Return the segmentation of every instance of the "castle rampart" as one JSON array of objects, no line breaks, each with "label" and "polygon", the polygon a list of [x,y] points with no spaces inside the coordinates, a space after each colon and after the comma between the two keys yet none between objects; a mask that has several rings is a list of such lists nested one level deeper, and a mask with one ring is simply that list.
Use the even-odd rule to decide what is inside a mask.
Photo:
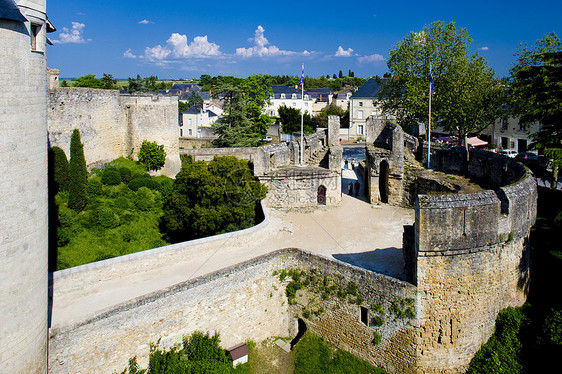
[{"label": "castle rampart", "polygon": [[509,306],[521,306],[526,300],[529,278],[529,232],[536,219],[536,183],[533,177],[522,165],[503,157],[480,151],[471,152],[468,163],[465,154],[454,151],[438,160],[445,171],[457,171],[468,170],[468,176],[501,185],[505,182],[509,184],[479,193],[469,194],[419,195],[416,205],[416,220],[413,229],[406,230],[404,252],[409,280],[418,286],[419,317],[420,327],[416,335],[416,352],[418,371],[426,373],[459,373],[465,371],[472,357],[492,333],[496,317],[500,309]]},{"label": "castle rampart", "polygon": [[50,91],[49,100],[48,122],[49,140],[51,146],[59,146],[69,155],[71,133],[77,127],[81,134],[87,165],[97,165],[120,157],[137,156],[143,140],[154,141],[163,145],[166,152],[166,163],[161,173],[174,177],[181,167],[179,156],[179,140],[177,134],[178,118],[177,97],[155,96],[146,94],[136,95],[122,95],[116,90],[108,90],[85,88],[56,88]]},{"label": "castle rampart", "polygon": [[[416,287],[404,282],[297,249],[286,249],[276,251],[219,271],[148,294],[102,312],[91,318],[57,329],[52,329],[49,350],[49,372],[57,373],[92,372],[101,367],[108,372],[123,370],[132,355],[138,355],[140,365],[146,365],[150,344],[159,340],[164,348],[180,342],[183,336],[197,330],[220,332],[223,347],[227,347],[249,339],[260,341],[272,336],[288,336],[297,334],[296,320],[303,314],[299,306],[290,306],[285,293],[285,287],[290,279],[280,280],[276,274],[287,269],[313,270],[317,274],[339,280],[354,281],[369,304],[380,303],[386,311],[395,300],[413,299]],[[389,367],[401,367],[412,349],[412,343],[404,341],[405,332],[412,329],[407,320],[390,321],[380,330],[384,336],[383,343],[378,346],[372,344],[374,327],[368,327],[361,322],[361,307],[334,298],[324,301],[326,312],[317,317],[310,317],[305,320],[310,329],[337,345],[378,364]]]}]

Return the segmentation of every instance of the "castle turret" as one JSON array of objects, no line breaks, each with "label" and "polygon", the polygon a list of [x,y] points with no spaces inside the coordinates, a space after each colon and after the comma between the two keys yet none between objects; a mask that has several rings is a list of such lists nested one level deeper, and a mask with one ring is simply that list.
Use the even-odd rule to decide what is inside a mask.
[{"label": "castle turret", "polygon": [[0,159],[2,174],[0,181],[2,207],[0,211],[0,373],[43,373],[47,372],[48,294],[48,210],[47,187],[47,112],[46,33],[53,29],[46,18],[46,0],[0,0],[0,77],[3,82],[0,86]]}]

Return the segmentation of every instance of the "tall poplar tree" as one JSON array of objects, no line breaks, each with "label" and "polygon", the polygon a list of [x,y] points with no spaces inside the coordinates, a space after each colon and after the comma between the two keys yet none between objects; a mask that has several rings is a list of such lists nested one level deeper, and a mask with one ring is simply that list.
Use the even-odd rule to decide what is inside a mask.
[{"label": "tall poplar tree", "polygon": [[68,207],[78,212],[82,211],[86,205],[87,199],[86,201],[87,170],[83,147],[80,137],[80,133],[78,129],[74,129],[71,139],[70,146],[69,177],[69,196]]}]

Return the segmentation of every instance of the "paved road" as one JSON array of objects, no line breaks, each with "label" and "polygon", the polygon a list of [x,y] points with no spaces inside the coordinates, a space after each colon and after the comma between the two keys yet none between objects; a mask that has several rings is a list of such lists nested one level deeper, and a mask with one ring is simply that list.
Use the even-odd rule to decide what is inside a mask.
[{"label": "paved road", "polygon": [[[265,228],[246,235],[216,241],[202,247],[198,254],[181,262],[172,261],[165,266],[123,275],[116,278],[95,282],[53,299],[52,327],[62,327],[129,300],[158,290],[282,248],[295,247],[321,254],[374,271],[403,279],[402,237],[403,225],[414,223],[414,210],[388,206],[373,207],[362,198],[353,197],[343,193],[341,206],[335,207],[324,207],[311,211],[285,211],[269,209],[270,222]],[[343,180],[353,180],[358,178],[352,170],[343,170]]]}]

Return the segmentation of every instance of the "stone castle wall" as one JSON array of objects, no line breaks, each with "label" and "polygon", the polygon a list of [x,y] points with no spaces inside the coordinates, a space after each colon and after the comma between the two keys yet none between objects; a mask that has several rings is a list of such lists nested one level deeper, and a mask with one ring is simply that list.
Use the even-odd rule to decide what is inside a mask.
[{"label": "stone castle wall", "polygon": [[[368,304],[380,303],[385,311],[396,300],[415,297],[415,287],[407,283],[300,250],[286,248],[196,279],[137,298],[83,321],[52,331],[49,347],[49,373],[93,372],[101,366],[105,372],[122,371],[131,356],[137,355],[140,364],[146,367],[150,344],[161,340],[161,346],[169,347],[180,342],[183,336],[197,330],[221,333],[221,346],[228,347],[249,339],[258,342],[272,336],[293,336],[297,334],[296,320],[302,318],[302,308],[289,305],[284,289],[290,278],[281,281],[277,274],[287,269],[314,270],[318,275],[354,281]],[[334,298],[323,301],[325,313],[304,319],[309,329],[337,345],[381,366],[395,368],[400,372],[411,353],[413,342],[404,340],[412,328],[408,320],[392,321],[390,317],[382,327],[365,326],[360,319],[360,307]],[[383,334],[383,343],[376,345],[372,344],[375,328]]]},{"label": "stone castle wall", "polygon": [[143,140],[154,141],[163,145],[166,152],[166,164],[162,170],[163,174],[173,176],[178,172],[181,166],[179,159],[179,141],[177,135],[177,98],[147,95],[120,95],[117,90],[106,90],[86,88],[57,88],[50,91],[49,99],[48,126],[50,146],[60,146],[69,156],[71,135],[74,128],[79,128],[81,135],[87,164],[99,164],[120,157],[137,156]]},{"label": "stone castle wall", "polygon": [[[2,193],[2,207],[0,216],[0,373],[45,373],[47,356],[47,264],[48,242],[47,130],[46,121],[47,113],[46,38],[46,4],[44,0],[29,1],[15,1],[13,10],[20,19],[0,19],[0,119],[0,156],[2,171],[0,186]],[[30,34],[31,23],[40,26],[35,50],[31,51]],[[2,6],[12,5],[3,1]]]},{"label": "stone castle wall", "polygon": [[520,306],[526,301],[529,278],[529,232],[536,219],[536,182],[521,164],[484,152],[471,152],[469,164],[461,157],[455,162],[455,157],[441,161],[441,165],[448,165],[448,170],[466,168],[473,177],[490,179],[499,184],[510,183],[497,189],[471,194],[419,195],[416,205],[416,220],[413,228],[406,230],[404,251],[408,277],[418,288],[419,316],[420,328],[416,335],[417,342],[416,355],[419,371],[426,373],[460,373],[466,370],[474,354],[493,332],[496,317],[500,309],[510,306]]}]

